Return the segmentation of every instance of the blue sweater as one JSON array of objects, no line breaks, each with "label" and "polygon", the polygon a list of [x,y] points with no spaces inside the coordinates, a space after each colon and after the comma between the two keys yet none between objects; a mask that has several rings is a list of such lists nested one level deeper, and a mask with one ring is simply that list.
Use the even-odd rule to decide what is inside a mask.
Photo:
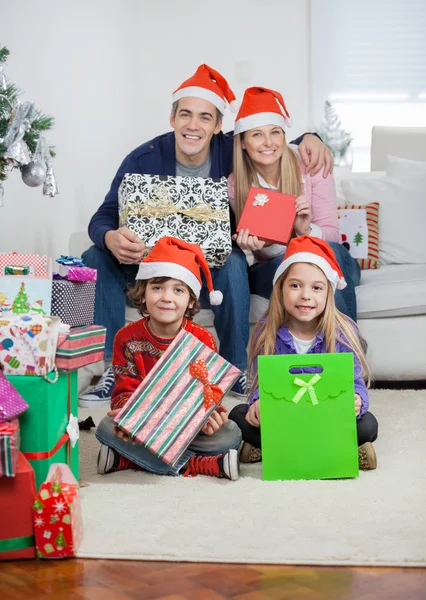
[{"label": "blue sweater", "polygon": [[[135,149],[123,160],[112,182],[110,189],[103,202],[90,221],[88,229],[89,236],[95,245],[106,251],[104,240],[105,233],[110,230],[116,230],[119,225],[118,202],[118,190],[125,173],[131,173],[176,176],[175,136],[173,131],[154,138]],[[233,170],[233,131],[226,134],[222,132],[213,136],[210,146],[211,156],[211,163],[210,178],[228,177]],[[230,210],[231,230],[235,232],[235,220]],[[303,136],[290,143],[299,144]]]},{"label": "blue sweater", "polygon": [[[365,382],[362,375],[362,367],[355,353],[354,354],[354,385],[355,393],[360,396],[362,403],[360,413],[357,418],[359,418],[367,412],[369,406],[368,393]],[[297,354],[292,336],[287,327],[283,326],[277,332],[275,351],[275,355],[290,354]],[[324,334],[318,333],[313,345],[307,354],[323,353],[327,352]],[[345,352],[351,352],[350,346],[336,339],[336,353]],[[253,404],[259,397],[259,391],[257,388],[252,394],[249,401],[249,405]],[[315,367],[306,367],[300,370],[304,373],[312,373],[316,372]]]}]

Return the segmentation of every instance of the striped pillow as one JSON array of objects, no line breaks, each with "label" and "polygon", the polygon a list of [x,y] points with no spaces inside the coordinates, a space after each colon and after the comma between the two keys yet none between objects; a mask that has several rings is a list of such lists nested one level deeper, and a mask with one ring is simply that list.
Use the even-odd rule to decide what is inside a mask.
[{"label": "striped pillow", "polygon": [[337,207],[338,211],[339,227],[343,244],[357,261],[362,269],[377,269],[380,267],[379,258],[379,229],[378,225],[379,209],[379,202],[373,202],[365,205],[346,205]]}]

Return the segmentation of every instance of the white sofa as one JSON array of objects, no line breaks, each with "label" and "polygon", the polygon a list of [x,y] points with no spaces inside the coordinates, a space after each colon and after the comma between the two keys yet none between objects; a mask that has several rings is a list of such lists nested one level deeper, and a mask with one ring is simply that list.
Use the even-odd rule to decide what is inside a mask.
[{"label": "white sofa", "polygon": [[[358,321],[359,327],[368,344],[368,352],[367,357],[375,380],[388,381],[426,380],[426,256],[423,264],[397,264],[383,265],[377,270],[362,270],[360,287],[357,287]],[[426,128],[408,128],[374,127],[372,133],[371,171],[382,171],[385,167],[387,154],[426,162]],[[267,301],[259,296],[252,296],[251,303],[250,322],[252,326],[260,317],[267,306]],[[71,236],[69,253],[79,255],[88,245],[88,239],[86,235],[79,233]],[[196,317],[196,321],[213,330],[213,314],[211,310],[203,310]],[[135,309],[127,308],[126,321],[132,321],[139,317]]]}]

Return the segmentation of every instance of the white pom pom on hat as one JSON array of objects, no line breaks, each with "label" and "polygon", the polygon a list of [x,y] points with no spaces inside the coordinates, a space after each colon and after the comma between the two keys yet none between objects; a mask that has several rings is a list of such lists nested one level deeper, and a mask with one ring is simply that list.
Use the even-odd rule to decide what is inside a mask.
[{"label": "white pom pom on hat", "polygon": [[156,277],[168,277],[177,279],[183,281],[194,293],[198,300],[202,286],[202,282],[201,271],[204,275],[209,293],[210,301],[212,305],[220,305],[223,298],[222,292],[214,290],[212,280],[211,273],[204,255],[200,247],[196,244],[191,244],[173,237],[165,236],[158,241],[146,257],[140,262],[136,280],[144,280]]}]

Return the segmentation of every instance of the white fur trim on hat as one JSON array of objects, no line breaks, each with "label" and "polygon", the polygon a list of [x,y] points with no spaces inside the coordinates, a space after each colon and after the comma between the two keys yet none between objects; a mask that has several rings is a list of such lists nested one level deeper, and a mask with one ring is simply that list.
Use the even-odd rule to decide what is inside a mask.
[{"label": "white fur trim on hat", "polygon": [[273,285],[275,285],[278,279],[287,268],[293,264],[302,262],[315,264],[322,270],[331,284],[335,292],[336,289],[344,289],[347,285],[344,279],[339,277],[338,273],[334,270],[326,259],[313,253],[307,252],[299,252],[292,255],[281,263],[276,272],[273,281]]},{"label": "white fur trim on hat", "polygon": [[211,102],[223,115],[226,109],[226,104],[224,100],[219,95],[212,91],[206,88],[195,86],[188,86],[190,87],[185,87],[178,90],[174,93],[172,98],[174,102],[182,98],[189,97],[200,98]]},{"label": "white fur trim on hat", "polygon": [[238,119],[234,125],[234,135],[236,135],[257,127],[268,125],[275,125],[280,126],[284,131],[286,128],[286,121],[283,115],[273,112],[265,112],[263,113],[259,113]]},{"label": "white fur trim on hat", "polygon": [[198,300],[201,289],[201,285],[197,277],[188,269],[174,262],[140,262],[136,280],[145,280],[158,277],[169,277],[183,281],[194,293]]}]

